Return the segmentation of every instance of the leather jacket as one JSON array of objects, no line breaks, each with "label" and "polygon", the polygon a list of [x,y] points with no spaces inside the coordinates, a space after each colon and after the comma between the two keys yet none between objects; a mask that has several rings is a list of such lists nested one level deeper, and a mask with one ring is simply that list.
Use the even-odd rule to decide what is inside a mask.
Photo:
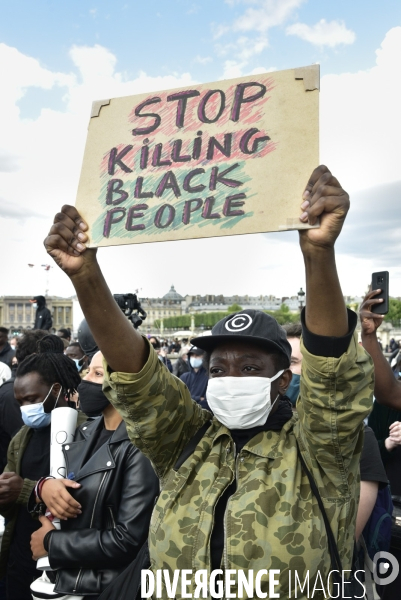
[{"label": "leather jacket", "polygon": [[109,585],[116,576],[121,573],[134,558],[147,538],[151,514],[159,489],[159,483],[150,462],[129,440],[125,423],[121,423],[110,439],[93,454],[97,436],[103,428],[103,417],[99,417],[83,424],[77,431],[74,442],[63,446],[68,474],[81,484],[81,488],[69,491],[82,506],[82,514],[76,518],[61,522],[61,530],[52,532],[47,541],[50,566],[56,571],[55,591],[60,593],[82,595],[97,595]]}]

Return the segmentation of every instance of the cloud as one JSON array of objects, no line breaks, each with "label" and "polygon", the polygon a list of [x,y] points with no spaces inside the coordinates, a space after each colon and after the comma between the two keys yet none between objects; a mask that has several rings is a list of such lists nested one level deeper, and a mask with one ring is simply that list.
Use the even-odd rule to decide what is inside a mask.
[{"label": "cloud", "polygon": [[[224,65],[224,73],[236,72],[236,76],[240,76],[252,57],[259,54],[269,46],[267,34],[269,29],[281,25],[290,18],[294,11],[306,0],[225,0],[231,6],[239,4],[252,5],[230,24],[212,24],[212,29],[215,41],[230,33],[230,41],[225,43],[221,41],[216,44],[215,49],[219,56],[229,56]],[[233,40],[233,36],[239,32],[258,32],[258,35],[242,35]]]},{"label": "cloud", "polygon": [[[1,193],[16,214],[0,219],[0,253],[11,258],[2,262],[2,294],[41,294],[46,286],[26,267],[26,263],[42,264],[49,261],[41,243],[49,229],[53,216],[63,203],[74,203],[92,100],[188,85],[194,82],[189,73],[176,73],[154,78],[142,71],[130,79],[119,71],[117,57],[103,46],[73,47],[71,71],[61,73],[44,68],[38,61],[2,44],[0,48],[0,76],[11,83],[0,96],[1,164],[19,164],[19,171],[0,171]],[[401,132],[399,114],[401,91],[396,74],[401,71],[401,27],[395,27],[387,33],[375,56],[371,57],[371,68],[357,72],[323,76],[321,84],[320,107],[321,162],[326,163],[351,195],[351,210],[337,247],[337,260],[344,294],[363,294],[372,271],[389,268],[392,295],[401,297],[401,218],[399,209],[401,193],[399,164]],[[273,293],[279,296],[294,295],[304,283],[303,266],[296,232],[140,245],[100,249],[99,258],[107,280],[115,293],[127,292],[142,286],[144,296],[157,296],[167,291],[173,281],[180,293],[201,293],[248,294]],[[59,85],[65,92],[64,108],[57,110],[42,110],[38,119],[21,119],[17,103],[31,85],[48,89]],[[72,295],[73,290],[68,278],[56,268],[50,271],[50,292],[59,295]],[[235,57],[225,56],[226,76],[246,72],[247,65]],[[225,256],[224,271],[212,268],[216,256]],[[30,212],[47,217],[23,221],[20,216]],[[127,264],[136,266],[127,280]],[[194,270],[194,255],[203,257]]]},{"label": "cloud", "polygon": [[[46,68],[35,58],[5,44],[0,44],[0,81],[8,81],[0,96],[0,178],[1,194],[4,199],[0,208],[0,250],[5,257],[8,250],[12,246],[12,259],[2,262],[2,293],[31,293],[26,286],[35,284],[21,275],[27,262],[43,264],[47,257],[42,242],[56,213],[63,204],[74,204],[87,132],[90,111],[93,100],[190,85],[194,81],[189,73],[173,73],[153,78],[143,71],[139,71],[135,77],[128,77],[118,70],[116,56],[102,46],[73,46],[70,51],[71,69],[65,72],[54,71]],[[64,101],[57,110],[42,108],[36,118],[22,119],[18,103],[33,88],[51,90],[56,87],[63,88]],[[51,288],[52,293],[73,293],[65,277],[60,278],[54,274],[55,287]],[[31,222],[27,217],[36,217]]]},{"label": "cloud", "polygon": [[0,172],[7,173],[18,171],[20,167],[19,160],[18,156],[13,156],[15,155],[8,154],[4,151],[0,151]]},{"label": "cloud", "polygon": [[222,79],[230,79],[248,75],[267,73],[276,71],[278,69],[275,67],[271,67],[267,68],[263,67],[257,67],[251,70],[248,69],[248,61],[226,60],[224,63]]},{"label": "cloud", "polygon": [[401,69],[401,27],[395,27],[387,33],[380,47],[376,52],[376,64],[372,68],[354,73],[324,76],[321,81],[320,116],[321,160],[340,176],[345,189],[353,191],[397,180],[400,176],[399,161],[401,154],[401,121],[399,114],[401,103],[401,88],[397,74]]},{"label": "cloud", "polygon": [[19,205],[14,202],[9,202],[5,199],[0,197],[0,218],[18,219],[20,221],[24,221],[29,218],[46,218],[46,215],[42,214],[23,206]]},{"label": "cloud", "polygon": [[271,67],[267,68],[263,67],[256,67],[249,73],[252,74],[260,74],[272,72],[278,71],[276,67]]},{"label": "cloud", "polygon": [[230,27],[228,26],[229,25],[212,23],[211,26],[212,31],[214,39],[218,39],[230,31]]},{"label": "cloud", "polygon": [[291,16],[293,12],[303,4],[306,0],[256,0],[251,3],[256,5],[256,8],[248,8],[233,24],[233,31],[258,31],[264,33],[271,28],[282,24]]},{"label": "cloud", "polygon": [[327,46],[332,48],[338,45],[345,44],[353,44],[356,38],[355,33],[351,30],[346,28],[345,22],[336,20],[328,22],[324,19],[322,19],[313,26],[301,23],[296,23],[287,27],[286,32],[287,35],[294,35],[314,45],[321,46],[319,47]]},{"label": "cloud", "polygon": [[401,267],[400,261],[401,251],[401,220],[397,214],[397,208],[400,204],[401,192],[401,180],[358,191],[351,195],[351,208],[346,223],[345,233],[340,239],[338,246],[338,251],[346,255],[368,260],[379,265],[378,271],[385,267]]},{"label": "cloud", "polygon": [[241,62],[234,60],[226,60],[224,63],[223,75],[223,79],[231,79],[239,77],[243,74],[242,72],[244,67],[246,66],[246,62]]},{"label": "cloud", "polygon": [[262,36],[255,39],[246,36],[238,37],[235,42],[229,42],[225,44],[220,43],[216,45],[216,50],[219,56],[235,56],[241,60],[248,61],[253,56],[259,54],[268,46],[268,42],[267,38]]},{"label": "cloud", "polygon": [[[224,61],[224,67],[223,78],[238,77],[244,74],[244,70],[252,57],[261,53],[268,45],[268,41],[266,37],[261,36],[255,39],[253,39],[247,36],[242,36],[237,39],[235,43],[231,42],[224,45],[220,43],[216,45],[216,52],[222,57],[228,57],[226,56],[234,57]],[[234,72],[236,74],[229,75]]]},{"label": "cloud", "polygon": [[197,55],[194,60],[195,63],[200,63],[198,64],[204,65],[208,64],[213,61],[213,58],[210,56],[203,57],[199,55]]},{"label": "cloud", "polygon": [[186,11],[186,14],[197,14],[199,11],[201,7],[199,4],[192,4],[190,8]]}]

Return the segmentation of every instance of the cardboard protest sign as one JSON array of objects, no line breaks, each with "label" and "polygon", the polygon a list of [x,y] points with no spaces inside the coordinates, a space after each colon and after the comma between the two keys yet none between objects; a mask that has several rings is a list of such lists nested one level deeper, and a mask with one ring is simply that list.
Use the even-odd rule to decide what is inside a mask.
[{"label": "cardboard protest sign", "polygon": [[101,246],[230,235],[306,228],[299,220],[301,197],[310,174],[318,164],[318,126],[319,66],[306,67],[166,91],[100,101],[93,104],[77,198],[76,207],[90,226],[90,246]]}]

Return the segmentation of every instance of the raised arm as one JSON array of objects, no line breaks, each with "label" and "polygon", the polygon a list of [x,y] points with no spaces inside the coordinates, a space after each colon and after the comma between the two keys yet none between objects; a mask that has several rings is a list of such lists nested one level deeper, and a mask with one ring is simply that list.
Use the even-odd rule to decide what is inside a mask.
[{"label": "raised arm", "polygon": [[401,382],[395,378],[389,363],[384,356],[377,339],[377,330],[383,320],[383,316],[371,312],[371,307],[375,304],[382,302],[382,300],[373,298],[382,290],[375,290],[368,293],[364,299],[360,307],[361,333],[362,345],[371,356],[374,364],[375,374],[375,382],[374,393],[376,400],[380,403],[388,406],[397,410],[401,410]]},{"label": "raised arm", "polygon": [[147,360],[148,352],[145,342],[139,333],[133,328],[116,303],[109,289],[98,264],[96,256],[96,249],[87,249],[85,244],[88,240],[87,232],[87,226],[74,207],[65,205],[55,217],[53,226],[44,242],[47,251],[61,269],[70,277],[75,289],[82,309],[91,331],[109,366],[115,371],[130,373],[136,373],[140,371]]},{"label": "raised arm", "polygon": [[301,207],[304,211],[300,218],[302,222],[314,225],[320,218],[320,229],[300,230],[300,245],[304,258],[306,274],[306,326],[311,333],[323,336],[342,337],[348,333],[348,322],[347,313],[336,269],[334,249],[335,242],[342,228],[349,206],[349,196],[342,188],[338,181],[325,166],[319,166],[314,171],[307,185],[303,196],[304,202]]}]

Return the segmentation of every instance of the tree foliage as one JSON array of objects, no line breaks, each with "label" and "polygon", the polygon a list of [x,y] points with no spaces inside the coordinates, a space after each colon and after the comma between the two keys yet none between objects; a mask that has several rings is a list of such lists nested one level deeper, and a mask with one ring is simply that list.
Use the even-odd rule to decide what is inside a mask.
[{"label": "tree foliage", "polygon": [[385,317],[385,321],[390,322],[395,326],[399,326],[401,323],[401,301],[394,298],[389,298],[389,311]]},{"label": "tree foliage", "polygon": [[229,305],[228,310],[227,308],[228,313],[235,313],[240,311],[243,310],[241,306],[235,303],[230,306]]},{"label": "tree foliage", "polygon": [[[210,329],[220,320],[232,313],[243,309],[240,307],[234,310],[230,310],[234,307],[239,305],[232,305],[227,312],[196,313],[194,316],[195,324],[196,329],[204,328],[205,329]],[[187,314],[183,315],[168,317],[163,319],[163,328],[166,330],[174,330],[189,329],[191,326],[191,315]],[[274,317],[281,326],[288,323],[298,322],[300,319],[299,313],[291,313],[287,305],[282,305],[278,311],[263,311]],[[159,319],[154,321],[155,328],[160,329],[161,324],[161,320]]]}]

